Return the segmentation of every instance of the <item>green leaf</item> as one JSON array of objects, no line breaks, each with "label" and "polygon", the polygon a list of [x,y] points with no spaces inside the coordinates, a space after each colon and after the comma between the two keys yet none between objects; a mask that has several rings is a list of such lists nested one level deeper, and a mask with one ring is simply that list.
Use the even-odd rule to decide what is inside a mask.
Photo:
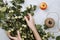
[{"label": "green leaf", "polygon": [[20,0],[16,1],[18,0],[12,0],[15,1],[17,3],[24,3],[24,0]]},{"label": "green leaf", "polygon": [[38,30],[43,29],[41,27],[43,26],[40,25],[36,25],[36,27]]},{"label": "green leaf", "polygon": [[60,36],[58,36],[57,35],[56,40],[60,40]]},{"label": "green leaf", "polygon": [[5,7],[0,7],[0,11],[3,12],[5,12],[7,8]]},{"label": "green leaf", "polygon": [[5,17],[4,13],[0,13],[0,19],[4,19]]},{"label": "green leaf", "polygon": [[48,29],[48,28],[44,23],[44,29]]},{"label": "green leaf", "polygon": [[0,2],[3,2],[3,0],[0,0]]},{"label": "green leaf", "polygon": [[5,5],[4,4],[3,2],[0,2],[0,5],[1,7]]}]

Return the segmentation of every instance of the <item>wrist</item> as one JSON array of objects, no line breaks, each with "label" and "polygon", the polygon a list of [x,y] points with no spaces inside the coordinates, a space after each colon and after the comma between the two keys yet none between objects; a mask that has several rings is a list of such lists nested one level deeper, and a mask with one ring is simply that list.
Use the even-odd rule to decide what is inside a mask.
[{"label": "wrist", "polygon": [[35,35],[35,33],[38,34],[38,33],[36,28],[32,30]]},{"label": "wrist", "polygon": [[32,29],[33,32],[37,31],[35,27],[33,28]]}]

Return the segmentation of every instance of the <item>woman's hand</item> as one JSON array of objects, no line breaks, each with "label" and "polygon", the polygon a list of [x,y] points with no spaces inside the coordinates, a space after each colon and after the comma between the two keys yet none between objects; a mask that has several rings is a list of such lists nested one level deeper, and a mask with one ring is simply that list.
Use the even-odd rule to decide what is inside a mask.
[{"label": "woman's hand", "polygon": [[11,33],[7,33],[9,38],[13,40],[22,40],[20,36],[20,34],[18,30],[17,32],[17,36],[15,37],[13,37],[9,34]]},{"label": "woman's hand", "polygon": [[32,31],[35,30],[35,24],[32,16],[30,15],[32,14],[28,14],[28,18],[26,15],[25,18],[25,19],[29,27]]}]

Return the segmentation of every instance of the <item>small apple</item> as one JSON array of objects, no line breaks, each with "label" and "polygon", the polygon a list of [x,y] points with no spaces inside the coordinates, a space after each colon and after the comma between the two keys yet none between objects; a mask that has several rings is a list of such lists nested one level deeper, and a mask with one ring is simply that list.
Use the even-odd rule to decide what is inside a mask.
[{"label": "small apple", "polygon": [[44,10],[47,8],[47,4],[44,2],[43,1],[40,5],[40,7],[43,11]]}]

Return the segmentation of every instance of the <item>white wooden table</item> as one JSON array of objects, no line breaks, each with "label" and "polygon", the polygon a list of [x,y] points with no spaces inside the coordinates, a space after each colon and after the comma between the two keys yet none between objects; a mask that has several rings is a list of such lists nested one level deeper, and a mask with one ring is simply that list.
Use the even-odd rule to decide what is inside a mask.
[{"label": "white wooden table", "polygon": [[[25,10],[25,7],[29,6],[31,3],[32,5],[37,5],[37,8],[36,11],[34,13],[36,14],[34,15],[35,22],[36,24],[40,24],[43,25],[44,24],[44,21],[46,18],[51,16],[55,21],[56,24],[54,28],[48,29],[49,32],[54,33],[55,36],[57,36],[60,35],[59,27],[60,28],[59,26],[60,26],[60,0],[25,0],[25,3],[23,4],[23,10]],[[9,40],[9,38],[7,36],[4,30],[0,29],[0,40]],[[48,8],[46,10],[43,11],[43,10],[40,9],[39,6],[41,2],[46,2],[48,4]],[[55,39],[49,38],[49,40],[55,40]],[[52,15],[48,15],[48,14],[52,14]],[[9,3],[9,5],[12,5]],[[9,0],[7,0],[9,2]],[[59,16],[59,18],[58,17]],[[5,1],[5,0],[4,0]],[[48,15],[48,16],[47,15]],[[59,20],[59,21],[58,20]]]}]

